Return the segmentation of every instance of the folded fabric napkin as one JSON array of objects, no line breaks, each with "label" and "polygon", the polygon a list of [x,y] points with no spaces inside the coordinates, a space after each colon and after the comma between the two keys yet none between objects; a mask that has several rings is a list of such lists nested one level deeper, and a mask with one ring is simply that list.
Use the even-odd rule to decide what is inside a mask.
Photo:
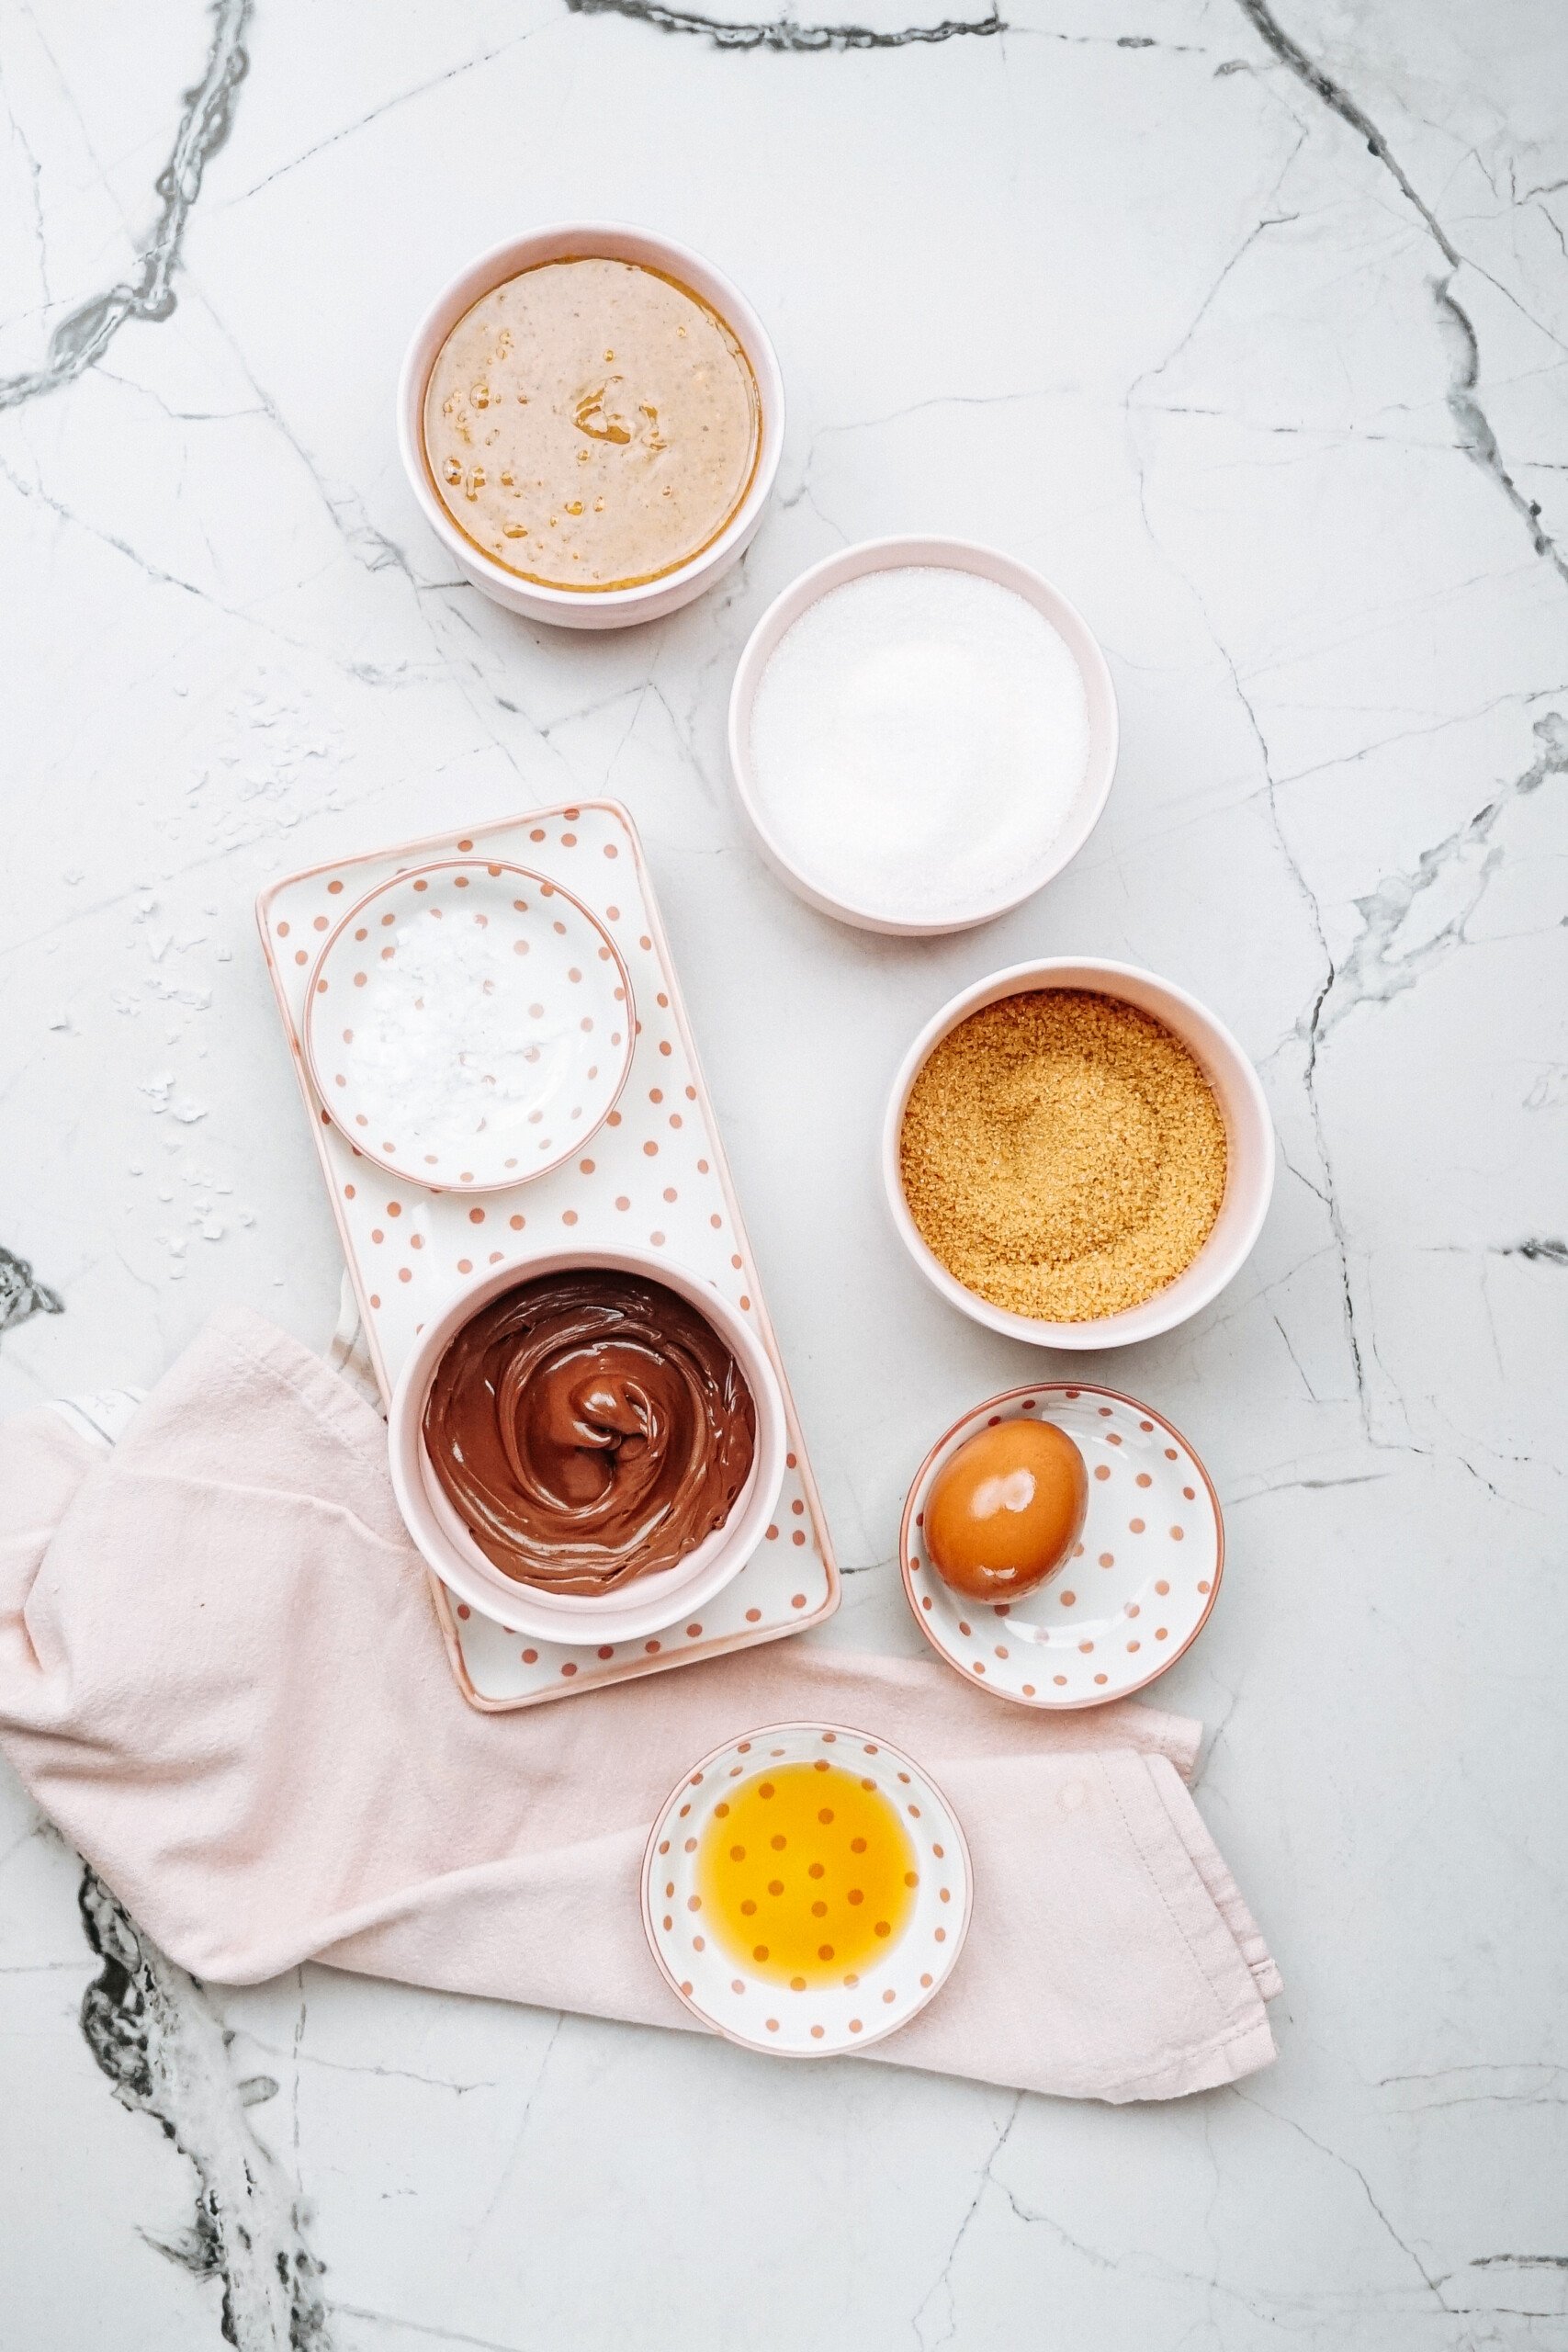
[{"label": "folded fabric napkin", "polygon": [[1199,1726],[1138,1705],[1054,1717],[998,1704],[933,1661],[886,1659],[815,1647],[809,1635],[509,1715],[478,1713],[458,1695],[419,1558],[406,1537],[387,1480],[385,1430],[374,1410],[319,1359],[248,1311],[228,1310],[212,1321],[107,1448],[81,1418],[36,1409],[0,1426],[0,1743],[39,1804],[176,1961],[211,1981],[255,1982],[309,1959],[431,1986],[689,2030],[644,1943],[638,1870],[649,1822],[682,1771],[725,1737],[773,1721],[823,1718],[907,1746],[944,1787],[971,1839],[976,1881],[972,1931],[951,1984],[906,2030],[864,2055],[1041,2091],[1115,2100],[1169,2097],[1243,2077],[1275,2054],[1263,2002],[1280,1989],[1274,1965],[1182,1782],[1195,1760]]}]

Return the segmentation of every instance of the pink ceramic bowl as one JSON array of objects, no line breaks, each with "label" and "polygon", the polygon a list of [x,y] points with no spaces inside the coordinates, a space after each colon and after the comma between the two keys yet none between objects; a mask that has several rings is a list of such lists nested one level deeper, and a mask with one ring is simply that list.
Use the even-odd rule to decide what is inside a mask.
[{"label": "pink ceramic bowl", "polygon": [[[1274,1135],[1261,1087],[1253,1067],[1230,1032],[1196,1000],[1168,981],[1133,966],[1109,960],[1057,958],[1010,967],[974,984],[946,1003],[915,1039],[895,1080],[884,1127],[882,1159],[884,1184],[894,1224],[919,1269],[943,1297],[984,1326],[1036,1345],[1078,1351],[1125,1345],[1149,1339],[1181,1324],[1209,1304],[1237,1272],[1258,1239],[1271,1195],[1275,1164]],[[1197,1257],[1180,1276],[1138,1306],[1088,1322],[1056,1322],[1032,1318],[992,1305],[958,1282],[929,1249],[910,1215],[900,1179],[900,1138],[905,1112],[916,1077],[937,1043],[968,1016],[1009,996],[1041,989],[1080,989],[1123,1000],[1165,1023],[1192,1052],[1215,1095],[1226,1128],[1228,1160],[1225,1187],[1217,1220]]]},{"label": "pink ceramic bowl", "polygon": [[[747,1318],[704,1278],[652,1252],[583,1249],[551,1251],[512,1261],[469,1282],[422,1331],[399,1376],[389,1414],[389,1466],[394,1493],[410,1534],[430,1567],[451,1591],[484,1616],[536,1640],[595,1645],[641,1638],[660,1632],[726,1587],[762,1542],[782,1486],[788,1440],[780,1385],[763,1346]],[[655,1281],[682,1296],[711,1323],[731,1350],[750,1387],[756,1409],[756,1446],[751,1471],[726,1521],[675,1566],[600,1596],[555,1594],[509,1578],[491,1563],[465,1529],[431,1469],[422,1436],[424,1406],[433,1377],[451,1339],[477,1311],[503,1292],[538,1275],[586,1268],[616,1271]]]},{"label": "pink ceramic bowl", "polygon": [[[913,536],[884,537],[851,546],[808,568],[784,589],[759,619],[743,650],[733,683],[728,718],[728,754],[737,796],[761,851],[777,876],[807,904],[855,927],[896,936],[930,936],[976,926],[999,916],[1045,887],[1082,849],[1104,808],[1114,775],[1120,735],[1113,682],[1100,648],[1082,616],[1059,589],[1031,568],[998,549],[954,538]],[[955,910],[941,921],[906,920],[832,894],[800,870],[775,839],[754,790],[750,746],[752,709],[763,673],[784,638],[813,604],[840,586],[879,571],[925,567],[972,573],[1014,593],[1043,616],[1069,649],[1082,680],[1089,723],[1089,744],[1085,770],[1068,818],[1049,850],[1049,861],[983,901]]]},{"label": "pink ceramic bowl", "polygon": [[[776,356],[761,321],[738,288],[699,254],[670,239],[621,224],[575,220],[536,230],[493,246],[467,266],[437,296],[416,328],[404,361],[398,391],[397,420],[400,449],[415,499],[449,556],[469,581],[495,602],[534,621],[581,629],[616,628],[669,615],[699,596],[739,559],[761,524],[782,454],[784,423],[784,386]],[[761,442],[751,481],[739,509],[717,537],[687,562],[660,578],[616,590],[579,592],[526,581],[492,560],[458,530],[435,491],[425,452],[422,413],[432,366],[453,326],[481,297],[504,281],[536,265],[582,255],[624,260],[657,269],[697,295],[719,314],[744,349],[756,382],[761,413]]]}]

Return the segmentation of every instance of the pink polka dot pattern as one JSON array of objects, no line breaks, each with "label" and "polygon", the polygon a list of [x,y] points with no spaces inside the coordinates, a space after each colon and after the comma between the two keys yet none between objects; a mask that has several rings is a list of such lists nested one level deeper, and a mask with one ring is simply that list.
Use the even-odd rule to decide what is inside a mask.
[{"label": "pink polka dot pattern", "polygon": [[[322,948],[305,1010],[304,1046],[317,1090],[342,1125],[367,1126],[379,1141],[371,1156],[394,1173],[449,1191],[491,1191],[552,1170],[573,1153],[611,1111],[631,1068],[630,975],[601,918],[557,883],[529,866],[444,860],[382,880],[346,912]],[[355,990],[352,1027],[337,1010]],[[364,944],[373,929],[382,943],[375,952]]]},{"label": "pink polka dot pattern", "polygon": [[[788,2056],[817,2056],[864,2046],[897,2030],[932,1998],[957,1963],[968,1928],[972,1896],[971,1861],[962,1829],[941,1791],[912,1758],[847,1726],[796,1724],[768,1726],[729,1742],[684,1773],[653,1823],[640,1876],[644,1927],[655,1958],[671,1988],[705,2024],[746,2047]],[[761,1747],[770,1764],[825,1763],[832,1756],[896,1803],[914,1850],[913,1904],[903,1929],[854,1973],[824,1972],[784,1984],[755,1975],[749,1952],[728,1949],[704,1917],[698,1875],[705,1831],[727,1813],[735,1784],[757,1771]]]},{"label": "pink polka dot pattern", "polygon": [[[633,1057],[624,1090],[585,1154],[579,1141],[564,1165],[484,1193],[482,1225],[470,1224],[460,1172],[426,1162],[390,1182],[355,1166],[397,1130],[354,1126],[352,1143],[330,1114],[310,1118],[345,1248],[366,1309],[370,1349],[388,1390],[420,1325],[475,1271],[558,1244],[613,1247],[660,1233],[660,1251],[706,1274],[766,1329],[720,1146],[691,1064],[681,1003],[635,834],[619,810],[589,803],[469,834],[414,844],[274,886],[262,905],[269,962],[297,1057],[321,939],[344,936],[372,971],[399,922],[364,915],[366,896],[400,879],[409,891],[438,864],[474,853],[464,892],[450,894],[443,923],[477,910],[515,919],[512,899],[523,897],[545,925],[516,967],[534,979],[546,934],[560,956],[562,995],[573,998],[569,1033],[598,973],[615,981],[613,1032]],[[435,1596],[468,1693],[482,1708],[504,1709],[570,1697],[580,1690],[799,1630],[831,1613],[840,1588],[785,1385],[792,1449],[778,1512],[785,1526],[704,1611],[697,1635],[682,1622],[647,1644],[528,1646],[478,1613],[461,1621],[440,1588]],[[321,1035],[344,1053],[362,1037],[369,984],[349,1002],[332,986],[321,997]],[[569,920],[575,893],[604,931],[592,953],[562,948],[553,923]],[[635,1035],[626,1013],[627,994],[644,1019]],[[301,937],[311,943],[305,967],[291,961]],[[508,886],[502,905],[477,894]],[[536,980],[524,1001],[547,1002]],[[1165,1515],[1191,1524],[1187,1506]],[[597,1084],[605,1065],[589,1058]],[[316,931],[323,913],[337,930]]]},{"label": "pink polka dot pattern", "polygon": [[[1203,1467],[1186,1442],[1148,1407],[1100,1388],[1038,1382],[977,1406],[934,1446],[909,1489],[900,1537],[900,1572],[915,1620],[944,1660],[989,1693],[1047,1710],[1100,1705],[1140,1689],[1174,1663],[1201,1631],[1220,1586],[1224,1534],[1218,1499]],[[1088,1518],[1073,1558],[1085,1566],[1060,1573],[1033,1593],[990,1611],[957,1600],[931,1565],[922,1536],[926,1498],[942,1463],[977,1429],[1027,1418],[1056,1423],[1077,1442],[1090,1470]],[[1129,1638],[1129,1622],[1157,1610],[1157,1655],[1145,1646],[1142,1627]],[[994,1638],[1007,1619],[1006,1645]]]}]

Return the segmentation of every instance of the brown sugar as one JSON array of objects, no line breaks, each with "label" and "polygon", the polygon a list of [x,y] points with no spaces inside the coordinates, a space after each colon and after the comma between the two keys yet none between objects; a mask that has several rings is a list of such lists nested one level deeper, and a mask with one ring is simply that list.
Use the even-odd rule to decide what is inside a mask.
[{"label": "brown sugar", "polygon": [[1121,1000],[1077,990],[1040,990],[1010,996],[971,1015],[940,1041],[919,1072],[905,1112],[900,1146],[902,1184],[912,1218],[931,1250],[960,1283],[998,1306],[1033,1318],[1071,1323],[1100,1318],[1139,1305],[1178,1278],[1196,1257],[1218,1216],[1226,1174],[1226,1130],[1213,1091],[1190,1050],[1158,1021]]}]

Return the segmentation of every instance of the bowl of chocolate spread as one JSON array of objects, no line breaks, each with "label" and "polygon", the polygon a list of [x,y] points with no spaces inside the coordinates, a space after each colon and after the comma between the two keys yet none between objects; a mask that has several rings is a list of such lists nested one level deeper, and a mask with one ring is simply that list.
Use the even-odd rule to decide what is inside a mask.
[{"label": "bowl of chocolate spread", "polygon": [[466,1287],[423,1333],[395,1390],[389,1424],[393,1489],[412,1536],[431,1567],[460,1599],[507,1627],[555,1642],[627,1640],[660,1631],[723,1588],[761,1541],[781,1486],[787,1441],[777,1376],[750,1321],[697,1274],[637,1251],[558,1251],[497,1269]]}]

